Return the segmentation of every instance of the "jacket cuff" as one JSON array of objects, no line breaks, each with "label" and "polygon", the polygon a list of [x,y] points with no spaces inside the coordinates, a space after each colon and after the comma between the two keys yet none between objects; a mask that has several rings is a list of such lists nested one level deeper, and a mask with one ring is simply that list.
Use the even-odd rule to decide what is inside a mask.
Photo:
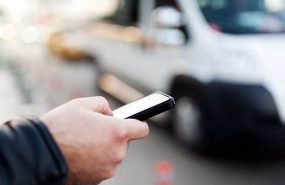
[{"label": "jacket cuff", "polygon": [[[13,180],[13,184],[19,184],[28,185],[32,184],[51,185],[61,185],[65,183],[67,179],[68,168],[63,155],[49,131],[43,123],[38,118],[28,118],[24,119],[18,119],[12,120],[4,124],[0,131],[0,163],[4,161],[5,165],[0,166],[0,180],[3,176],[4,183]],[[10,182],[5,184],[11,184]]]},{"label": "jacket cuff", "polygon": [[67,164],[63,155],[53,137],[46,126],[45,125],[40,119],[36,118],[31,118],[33,119],[28,119],[30,120],[32,124],[34,124],[36,128],[37,128],[41,135],[49,151],[57,166],[58,172],[58,176],[60,177],[67,176],[68,169]]}]

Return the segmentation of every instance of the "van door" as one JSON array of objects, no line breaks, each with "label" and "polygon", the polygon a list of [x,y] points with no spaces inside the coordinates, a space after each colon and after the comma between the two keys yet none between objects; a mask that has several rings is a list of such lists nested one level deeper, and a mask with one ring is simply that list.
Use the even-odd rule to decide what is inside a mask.
[{"label": "van door", "polygon": [[90,48],[92,53],[94,53],[98,58],[100,62],[100,66],[106,71],[110,72],[121,78],[129,79],[132,71],[133,63],[136,63],[136,57],[132,53],[134,47],[138,47],[141,39],[141,32],[139,28],[139,0],[120,0],[115,2],[114,11],[109,15],[105,17],[100,21],[95,23],[90,27],[88,32],[92,36],[88,44],[87,48]]},{"label": "van door", "polygon": [[159,7],[172,7],[179,11],[180,9],[176,1],[172,0],[121,0],[118,4],[117,9],[114,14],[109,17],[107,17],[101,27],[97,25],[95,31],[97,39],[93,44],[97,46],[96,51],[100,54],[102,62],[102,66],[108,71],[137,89],[146,93],[150,91],[160,90],[165,91],[166,89],[166,82],[171,78],[174,62],[178,61],[182,54],[189,37],[186,26],[181,26],[180,30],[185,37],[185,41],[183,44],[175,46],[156,42],[152,34],[154,33],[153,24],[153,14]]},{"label": "van door", "polygon": [[[179,65],[178,61],[184,57],[186,48],[185,46],[189,40],[189,32],[186,28],[185,24],[175,27],[170,27],[167,29],[162,29],[158,30],[156,29],[154,17],[157,11],[163,8],[171,8],[178,11],[182,16],[180,5],[174,0],[155,0],[151,1],[149,0],[147,4],[145,0],[141,5],[141,16],[140,29],[142,32],[142,36],[140,42],[138,42],[130,49],[128,58],[131,59],[128,66],[128,75],[130,79],[135,79],[135,85],[139,85],[138,89],[153,91],[157,90],[166,91],[168,90],[168,83],[171,77],[173,79],[174,68],[172,67]],[[175,43],[176,36],[175,33],[180,34],[179,41]]]}]

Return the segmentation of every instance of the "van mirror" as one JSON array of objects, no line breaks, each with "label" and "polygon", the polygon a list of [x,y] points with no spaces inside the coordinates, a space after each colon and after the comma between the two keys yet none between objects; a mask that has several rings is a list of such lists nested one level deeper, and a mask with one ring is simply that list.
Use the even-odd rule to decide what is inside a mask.
[{"label": "van mirror", "polygon": [[171,6],[163,6],[158,8],[157,8],[154,10],[153,10],[151,18],[152,20],[153,27],[160,28],[171,28],[180,27],[184,25],[184,22],[182,13],[175,8]]},{"label": "van mirror", "polygon": [[184,44],[186,41],[186,37],[184,33],[179,29],[183,26],[184,26],[183,14],[176,9],[176,8],[169,6],[164,6],[157,8],[152,12],[151,19],[152,28],[150,34],[150,36],[153,42],[157,44],[173,46],[178,46]]}]

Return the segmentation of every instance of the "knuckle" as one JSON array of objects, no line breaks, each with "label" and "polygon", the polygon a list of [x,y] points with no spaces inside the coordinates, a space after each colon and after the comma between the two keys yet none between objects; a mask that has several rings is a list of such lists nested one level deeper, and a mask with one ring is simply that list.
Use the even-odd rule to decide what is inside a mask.
[{"label": "knuckle", "polygon": [[76,98],[69,101],[72,103],[75,104],[82,104],[84,102],[84,98]]},{"label": "knuckle", "polygon": [[126,152],[121,152],[117,154],[116,154],[114,159],[114,163],[116,164],[120,164],[125,158],[126,156]]},{"label": "knuckle", "polygon": [[75,104],[77,102],[77,98],[76,99],[72,99],[67,103]]},{"label": "knuckle", "polygon": [[112,178],[115,174],[115,170],[113,169],[111,170],[109,170],[105,172],[102,176],[104,180],[107,179],[108,179]]},{"label": "knuckle", "polygon": [[115,139],[118,140],[124,140],[127,136],[127,131],[125,127],[123,126],[119,126],[116,130],[115,128],[115,132],[114,136],[115,134]]},{"label": "knuckle", "polygon": [[98,101],[99,101],[103,104],[108,104],[108,103],[107,99],[102,96],[98,96],[96,97]]}]

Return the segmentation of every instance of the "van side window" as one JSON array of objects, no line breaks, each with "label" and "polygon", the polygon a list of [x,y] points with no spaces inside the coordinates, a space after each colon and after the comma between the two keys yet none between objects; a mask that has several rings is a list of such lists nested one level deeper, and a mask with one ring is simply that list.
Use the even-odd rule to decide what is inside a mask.
[{"label": "van side window", "polygon": [[139,1],[141,0],[120,0],[117,5],[116,9],[113,14],[108,17],[105,18],[105,21],[106,20],[113,23],[124,26],[136,26],[138,25],[139,13]]},{"label": "van side window", "polygon": [[156,0],[155,3],[155,8],[157,8],[163,6],[172,6],[179,10],[180,10],[180,8],[175,0]]},{"label": "van side window", "polygon": [[[178,1],[172,0],[155,0],[155,8],[158,8],[164,6],[169,6],[173,7],[179,11],[182,12],[182,11],[178,3],[176,2]],[[186,26],[187,25],[184,25],[178,28],[184,33],[186,40],[186,42],[188,42],[190,38],[189,31]]]}]

